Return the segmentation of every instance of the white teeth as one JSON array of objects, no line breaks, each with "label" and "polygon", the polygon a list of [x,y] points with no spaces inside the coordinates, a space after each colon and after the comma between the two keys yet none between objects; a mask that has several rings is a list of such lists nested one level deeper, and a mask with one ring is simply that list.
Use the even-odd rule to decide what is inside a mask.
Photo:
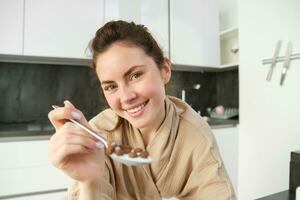
[{"label": "white teeth", "polygon": [[132,109],[127,110],[127,112],[132,113],[138,112],[139,111],[145,107],[145,103],[143,104],[142,105]]}]

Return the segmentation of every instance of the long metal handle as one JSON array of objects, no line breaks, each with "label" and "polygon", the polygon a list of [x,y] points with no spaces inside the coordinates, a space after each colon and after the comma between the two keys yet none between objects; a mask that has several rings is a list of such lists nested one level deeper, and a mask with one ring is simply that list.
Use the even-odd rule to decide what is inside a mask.
[{"label": "long metal handle", "polygon": [[[72,119],[67,119],[69,120],[73,123],[75,124],[84,130],[98,139],[104,144],[107,149],[108,146],[107,141],[102,137],[97,134],[88,128],[84,126],[78,122]],[[53,108],[55,109],[59,108],[59,106],[52,105]]]},{"label": "long metal handle", "polygon": [[274,54],[273,56],[271,65],[266,79],[268,81],[270,81],[272,76],[273,70],[274,66],[275,68],[276,62],[276,58],[278,57],[280,49],[282,42],[283,41],[279,40],[276,45]]},{"label": "long metal handle", "polygon": [[290,57],[292,53],[292,44],[293,43],[289,42],[287,48],[285,59],[283,66],[281,75],[280,84],[282,86],[284,82],[286,75],[288,69],[290,64]]}]

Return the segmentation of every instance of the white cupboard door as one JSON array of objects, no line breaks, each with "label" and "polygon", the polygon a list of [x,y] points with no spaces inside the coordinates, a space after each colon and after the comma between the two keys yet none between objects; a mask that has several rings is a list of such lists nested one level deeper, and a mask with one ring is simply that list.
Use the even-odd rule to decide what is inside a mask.
[{"label": "white cupboard door", "polygon": [[231,128],[213,129],[213,132],[218,145],[219,151],[225,166],[227,172],[235,191],[237,192],[238,168],[238,131],[236,127]]},{"label": "white cupboard door", "polygon": [[105,12],[104,19],[104,23],[106,23],[113,20],[120,20],[119,13],[119,0],[104,0],[104,8],[105,6],[104,14]]},{"label": "white cupboard door", "polygon": [[54,190],[66,188],[70,185],[71,179],[60,170],[54,167],[50,162],[49,154],[50,142],[49,140],[35,141],[6,142],[0,142],[0,156],[1,160],[0,171],[0,200],[2,195],[3,196],[37,192],[44,191]]},{"label": "white cupboard door", "polygon": [[27,55],[41,56],[54,57],[87,58],[85,51],[88,44],[93,37],[97,29],[101,27],[103,23],[104,7],[103,0],[91,0],[87,1],[81,0],[66,0],[62,1],[58,0],[47,0],[43,1],[37,0],[26,0],[25,9],[25,22],[24,45],[24,54]]},{"label": "white cupboard door", "polygon": [[170,0],[170,54],[172,63],[180,65],[186,65],[208,67],[218,67],[220,63],[220,50],[219,31],[218,8],[217,0]]},{"label": "white cupboard door", "polygon": [[143,1],[141,4],[141,23],[147,26],[155,39],[157,41],[163,52],[165,57],[169,57],[169,16],[168,7],[169,5],[168,0],[154,0],[150,1]]},{"label": "white cupboard door", "polygon": [[142,24],[146,26],[149,30],[152,35],[156,40],[161,48],[164,54],[164,56],[169,57],[169,28],[168,24],[169,24],[168,0],[157,0],[147,1],[131,0],[129,5],[128,1],[119,0],[105,0],[105,22],[113,20],[122,20],[130,22],[133,21],[137,24]]},{"label": "white cupboard door", "polygon": [[35,195],[25,196],[21,196],[13,198],[9,198],[9,200],[57,200],[61,199],[66,196],[66,191],[62,192],[58,192],[50,193]]},{"label": "white cupboard door", "polygon": [[23,35],[23,13],[24,0],[1,0],[0,3],[0,54],[10,54],[21,55],[23,46],[22,47]]}]

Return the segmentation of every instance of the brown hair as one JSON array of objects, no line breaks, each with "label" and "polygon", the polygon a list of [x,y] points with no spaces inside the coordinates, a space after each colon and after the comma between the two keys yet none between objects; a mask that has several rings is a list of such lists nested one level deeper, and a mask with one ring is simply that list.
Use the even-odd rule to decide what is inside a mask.
[{"label": "brown hair", "polygon": [[90,47],[93,54],[93,61],[92,66],[95,70],[96,66],[96,60],[98,55],[106,51],[110,46],[116,42],[123,42],[129,45],[134,45],[142,48],[147,55],[153,58],[154,62],[157,64],[158,68],[162,67],[164,61],[164,57],[161,49],[146,27],[143,25],[138,25],[133,22],[128,22],[120,20],[118,21],[111,21],[107,23],[96,32],[95,36],[91,42],[92,42]]}]

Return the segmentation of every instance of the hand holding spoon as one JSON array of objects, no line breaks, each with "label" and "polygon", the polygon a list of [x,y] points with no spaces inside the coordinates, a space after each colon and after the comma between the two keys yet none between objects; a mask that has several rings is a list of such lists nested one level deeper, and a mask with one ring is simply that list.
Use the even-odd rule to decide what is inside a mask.
[{"label": "hand holding spoon", "polygon": [[[137,157],[133,158],[132,158],[128,156],[130,155],[126,154],[119,156],[114,153],[113,152],[110,156],[112,159],[128,166],[134,166],[150,164],[152,162],[152,158],[149,156],[146,158]],[[67,119],[90,134],[99,140],[104,144],[105,148],[108,148],[108,144],[106,140],[102,137],[88,128],[84,126],[78,122],[72,119]],[[55,109],[59,108],[59,106],[52,105],[53,108]]]}]

